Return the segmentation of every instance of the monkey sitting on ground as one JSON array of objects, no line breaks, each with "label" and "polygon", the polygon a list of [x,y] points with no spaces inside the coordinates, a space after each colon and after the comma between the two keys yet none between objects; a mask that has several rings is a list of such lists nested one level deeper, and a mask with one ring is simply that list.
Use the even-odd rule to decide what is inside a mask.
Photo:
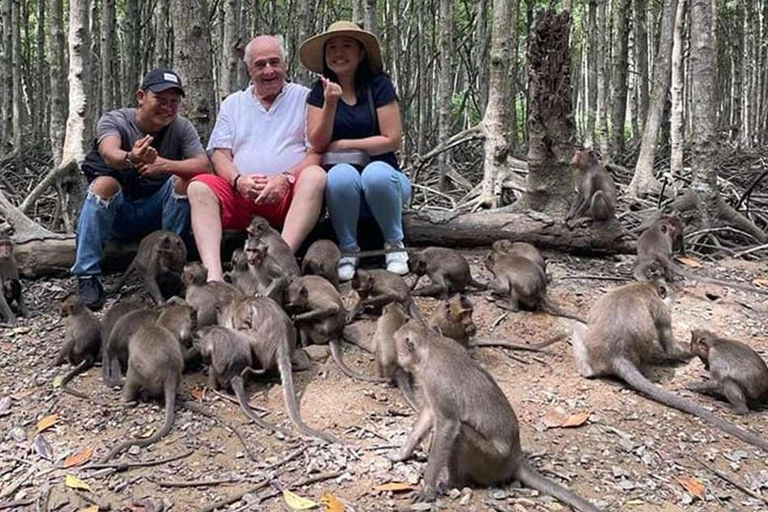
[{"label": "monkey sitting on ground", "polygon": [[105,314],[101,321],[101,330],[102,350],[104,349],[117,322],[125,315],[134,311],[147,307],[147,304],[141,298],[130,296],[132,297],[122,298],[115,302]]},{"label": "monkey sitting on ground", "polygon": [[750,408],[758,408],[768,403],[768,367],[762,358],[749,346],[741,342],[720,337],[711,331],[697,329],[691,332],[691,351],[694,356],[698,356],[710,372],[710,379],[702,383],[689,383],[685,388],[696,392],[723,397],[728,400],[736,414],[747,414]]},{"label": "monkey sitting on ground", "polygon": [[299,369],[307,368],[308,362],[305,357],[300,359],[297,355],[301,353],[306,356],[302,350],[296,350],[296,331],[290,319],[283,309],[273,300],[267,297],[239,298],[224,308],[219,314],[219,325],[236,330],[245,335],[249,341],[255,369],[267,371],[277,369],[280,373],[286,407],[289,417],[302,435],[331,443],[341,443],[335,436],[312,429],[303,422],[299,410],[292,374],[292,364]]},{"label": "monkey sitting on ground", "polygon": [[139,246],[138,251],[133,261],[112,290],[111,294],[117,294],[131,273],[135,269],[143,279],[145,288],[157,305],[162,304],[165,299],[161,291],[158,281],[168,279],[179,279],[187,257],[187,250],[180,236],[172,232],[163,230],[153,232],[142,239]]},{"label": "monkey sitting on ground", "polygon": [[270,226],[267,220],[259,216],[255,216],[247,229],[248,239],[267,246],[269,255],[273,258],[281,270],[281,276],[289,275],[296,276],[301,274],[300,270],[293,252],[290,247],[275,229]]},{"label": "monkey sitting on ground", "polygon": [[238,331],[219,326],[210,326],[202,329],[196,339],[195,344],[201,355],[204,362],[209,363],[208,370],[209,387],[214,390],[225,388],[233,391],[243,412],[262,429],[280,432],[287,436],[291,434],[263,420],[252,411],[244,387],[244,378],[247,373],[261,374],[265,370],[257,371],[252,369],[252,358],[250,341],[246,335]]},{"label": "monkey sitting on ground", "polygon": [[312,243],[308,249],[302,261],[302,273],[305,275],[317,275],[326,279],[338,289],[339,284],[338,279],[338,263],[341,257],[341,251],[333,241],[322,239]]},{"label": "monkey sitting on ground", "polygon": [[[411,253],[409,261],[409,270],[417,276],[411,287],[412,295],[417,296],[438,296],[442,298],[448,298],[452,293],[464,291],[469,285],[483,291],[488,286],[473,279],[468,262],[458,251],[452,249],[440,247],[429,247],[419,252]],[[414,290],[418,282],[425,274],[429,276],[431,284],[422,288]]]},{"label": "monkey sitting on ground", "polygon": [[412,299],[408,285],[401,276],[395,274],[382,269],[374,269],[370,270],[358,269],[351,282],[352,288],[357,292],[359,299],[347,318],[347,324],[367,307],[380,308],[386,304],[395,301],[403,305],[412,317],[423,320],[420,312]]},{"label": "monkey sitting on ground", "polygon": [[768,442],[758,436],[722,419],[690,401],[660,388],[646,378],[642,372],[657,352],[658,345],[669,359],[688,359],[692,356],[689,350],[679,344],[673,336],[670,310],[666,302],[673,298],[667,285],[661,281],[628,284],[613,290],[599,298],[590,311],[587,326],[577,324],[574,328],[572,343],[573,356],[579,372],[583,377],[614,376],[624,381],[628,386],[659,403],[695,416],[731,435],[768,452]]},{"label": "monkey sitting on ground", "polygon": [[60,306],[60,316],[65,319],[66,326],[65,335],[65,341],[53,365],[57,366],[67,361],[75,367],[64,376],[61,382],[62,390],[78,398],[88,399],[87,395],[69,388],[68,384],[75,376],[86,371],[92,367],[100,355],[102,341],[101,337],[99,320],[83,303],[77,294],[70,294],[65,297]]},{"label": "monkey sitting on ground", "polygon": [[677,215],[663,215],[647,229],[643,233],[638,240],[636,249],[637,253],[634,265],[634,278],[639,281],[647,281],[651,270],[657,265],[661,265],[664,278],[668,281],[680,276],[696,281],[764,295],[768,295],[768,291],[751,286],[696,275],[676,264],[672,258],[674,253],[682,244],[682,223]]},{"label": "monkey sitting on ground", "polygon": [[380,382],[384,380],[363,375],[349,368],[344,361],[339,343],[346,325],[347,312],[344,306],[339,293],[333,285],[320,276],[309,275],[297,278],[289,285],[285,292],[285,306],[287,310],[295,314],[294,319],[301,336],[303,345],[310,343],[322,345],[329,344],[334,361],[342,372],[349,377],[360,380],[371,382]]},{"label": "monkey sitting on ground", "polygon": [[28,317],[29,315],[23,295],[21,283],[19,278],[18,269],[14,254],[14,248],[13,243],[10,238],[3,236],[0,239],[0,318],[11,324],[16,323],[16,317],[12,309],[14,301],[21,316]]},{"label": "monkey sitting on ground", "polygon": [[502,252],[505,248],[497,246],[496,249],[492,248],[486,259],[486,266],[494,275],[494,279],[488,284],[494,293],[503,299],[496,302],[498,306],[511,311],[519,311],[521,306],[533,310],[540,309],[554,315],[572,319],[584,323],[584,320],[561,309],[550,300],[547,295],[547,278],[539,264],[517,252]]},{"label": "monkey sitting on ground", "polygon": [[600,161],[599,156],[593,149],[575,151],[570,163],[578,171],[577,182],[577,197],[565,219],[566,226],[572,230],[571,220],[577,221],[584,217],[597,221],[605,221],[614,218],[618,195],[614,181]]},{"label": "monkey sitting on ground", "polygon": [[269,253],[270,247],[254,238],[250,237],[245,241],[245,251],[250,275],[254,277],[254,281],[256,285],[257,293],[262,296],[268,296],[278,303],[282,305],[283,299],[283,293],[286,287],[291,280],[299,276],[299,274],[292,271],[286,272],[283,266]]},{"label": "monkey sitting on ground", "polygon": [[541,268],[541,269],[546,275],[547,266],[546,261],[540,252],[531,244],[524,242],[512,242],[511,240],[504,239],[493,242],[491,250],[495,252],[507,254],[515,254],[526,258]]},{"label": "monkey sitting on ground", "polygon": [[221,308],[236,298],[244,295],[241,291],[230,284],[218,281],[207,282],[208,271],[199,261],[184,265],[182,276],[182,281],[186,287],[185,300],[197,311],[197,325],[201,327],[216,324],[217,307]]},{"label": "monkey sitting on ground", "polygon": [[231,259],[232,269],[230,273],[231,283],[247,296],[252,297],[259,293],[259,284],[258,277],[253,274],[250,269],[248,263],[248,258],[244,250],[239,248],[233,251]]},{"label": "monkey sitting on ground", "polygon": [[429,319],[429,327],[435,330],[445,337],[453,339],[467,349],[475,347],[499,347],[508,349],[547,353],[544,348],[564,338],[565,334],[558,335],[538,345],[527,345],[521,341],[515,342],[498,339],[469,339],[475,336],[477,329],[472,317],[473,313],[473,305],[466,297],[456,294],[449,299],[440,302]]},{"label": "monkey sitting on ground", "polygon": [[408,322],[409,318],[399,302],[391,302],[383,307],[382,314],[377,321],[377,325],[374,337],[375,357],[378,375],[399,388],[408,404],[414,411],[418,411],[419,407],[413,389],[410,377],[405,371],[398,366],[394,335],[397,330]]},{"label": "monkey sitting on ground", "polygon": [[520,443],[518,422],[511,404],[490,374],[470,358],[467,351],[452,340],[442,337],[411,321],[397,331],[395,335],[398,365],[414,376],[426,401],[410,435],[393,460],[402,461],[408,459],[421,438],[433,427],[434,433],[422,490],[417,497],[417,501],[434,501],[437,495],[438,477],[447,466],[448,486],[461,487],[472,481],[485,487],[517,479],[528,486],[555,497],[578,510],[594,512],[599,510],[589,502],[556,483],[545,478],[526,462]]},{"label": "monkey sitting on ground", "polygon": [[184,361],[181,349],[181,340],[177,333],[190,333],[195,329],[196,315],[194,308],[182,301],[176,301],[166,305],[154,323],[148,319],[140,325],[128,342],[128,368],[123,391],[124,402],[133,402],[138,399],[140,392],[150,397],[164,396],[165,405],[165,421],[162,428],[149,438],[128,440],[115,447],[105,455],[101,462],[105,463],[132,446],[147,446],[160,440],[169,433],[174,421],[176,396],[180,387]]}]

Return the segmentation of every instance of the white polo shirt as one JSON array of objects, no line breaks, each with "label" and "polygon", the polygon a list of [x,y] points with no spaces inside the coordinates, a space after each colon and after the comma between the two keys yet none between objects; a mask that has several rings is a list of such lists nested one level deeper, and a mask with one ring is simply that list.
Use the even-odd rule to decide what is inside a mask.
[{"label": "white polo shirt", "polygon": [[287,171],[303,159],[309,146],[306,134],[306,119],[308,88],[294,83],[287,83],[268,110],[254,97],[252,85],[243,91],[236,92],[227,97],[223,102],[207,147],[209,154],[215,149],[222,148],[231,149],[234,156],[234,163],[241,174],[254,174],[273,175]]}]

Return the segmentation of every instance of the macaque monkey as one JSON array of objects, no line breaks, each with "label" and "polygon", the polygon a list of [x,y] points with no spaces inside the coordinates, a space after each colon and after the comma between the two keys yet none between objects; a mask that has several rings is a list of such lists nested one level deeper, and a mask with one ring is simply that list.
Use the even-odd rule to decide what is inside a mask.
[{"label": "macaque monkey", "polygon": [[269,255],[275,260],[282,271],[281,276],[290,275],[297,276],[301,274],[300,270],[293,252],[290,247],[283,239],[277,231],[270,226],[266,219],[259,216],[255,216],[247,229],[248,238],[261,243],[267,246]]},{"label": "macaque monkey", "polygon": [[309,275],[300,277],[291,282],[285,292],[285,306],[288,311],[295,313],[294,319],[301,336],[303,344],[312,343],[322,345],[329,344],[334,361],[341,371],[350,378],[371,382],[381,382],[385,380],[363,375],[349,368],[344,361],[341,351],[340,342],[346,323],[347,312],[344,306],[339,293],[332,284],[320,276]]},{"label": "macaque monkey", "polygon": [[312,429],[303,422],[300,414],[292,376],[292,365],[307,364],[296,356],[304,350],[298,351],[296,345],[296,331],[290,318],[275,301],[267,297],[238,298],[224,308],[219,314],[219,325],[239,331],[246,336],[249,341],[254,364],[257,370],[269,370],[278,369],[281,377],[286,408],[291,419],[302,435],[331,443],[341,443],[335,436]]},{"label": "macaque monkey", "polygon": [[199,327],[216,324],[217,309],[222,307],[236,298],[244,294],[232,285],[224,282],[218,281],[207,282],[207,269],[198,261],[184,265],[182,276],[182,281],[186,287],[185,299],[197,312],[197,323]]},{"label": "macaque monkey", "polygon": [[[452,249],[439,247],[430,247],[418,252],[411,254],[409,260],[409,270],[417,276],[411,287],[412,295],[417,296],[438,296],[442,298],[448,298],[452,293],[464,291],[469,285],[483,291],[488,286],[473,279],[468,262],[458,251]],[[419,279],[426,274],[432,280],[430,285],[414,290]]]},{"label": "macaque monkey", "polygon": [[710,378],[707,382],[687,384],[686,388],[700,393],[718,396],[727,399],[736,414],[746,415],[750,408],[758,408],[768,402],[768,368],[762,358],[749,346],[738,341],[719,337],[714,333],[706,330],[696,329],[691,332],[691,354],[698,356],[710,373]]},{"label": "macaque monkey", "polygon": [[494,279],[488,284],[494,293],[503,299],[496,302],[498,306],[511,311],[519,311],[521,306],[533,310],[540,309],[554,315],[572,319],[584,323],[584,320],[563,310],[549,299],[546,292],[547,280],[545,273],[538,263],[516,252],[507,253],[497,246],[497,250],[492,248],[486,259],[486,266],[494,275]]},{"label": "macaque monkey", "polygon": [[572,228],[570,221],[573,220],[577,221],[584,217],[597,221],[605,221],[614,218],[617,201],[617,192],[615,184],[612,178],[600,161],[599,156],[593,149],[575,151],[570,163],[578,171],[577,182],[577,198],[570,210],[565,220],[566,226]]},{"label": "macaque monkey", "polygon": [[322,239],[312,243],[308,249],[302,261],[302,273],[305,275],[317,275],[326,279],[337,288],[339,286],[337,269],[341,254],[340,250],[336,244],[329,240]]},{"label": "macaque monkey", "polygon": [[547,353],[544,348],[566,337],[565,333],[558,335],[538,345],[527,345],[521,341],[515,342],[499,339],[474,339],[477,329],[472,317],[473,313],[473,305],[466,297],[456,294],[448,300],[441,301],[429,319],[429,327],[446,337],[455,340],[466,349],[478,347],[499,347],[514,350],[521,350],[534,352]]},{"label": "macaque monkey", "polygon": [[526,258],[541,268],[542,271],[546,273],[546,261],[538,250],[531,244],[524,242],[513,242],[510,240],[502,239],[494,242],[491,247],[492,251],[507,254],[515,254]]},{"label": "macaque monkey", "polygon": [[415,377],[425,399],[420,415],[410,435],[393,460],[402,461],[410,457],[417,444],[430,429],[434,427],[434,436],[421,492],[416,497],[416,501],[435,501],[437,494],[438,478],[447,467],[448,486],[461,487],[471,482],[488,487],[514,480],[552,496],[581,511],[596,512],[598,508],[560,485],[545,478],[526,462],[521,448],[518,423],[514,410],[503,392],[489,373],[470,358],[468,352],[458,344],[431,331],[411,320],[395,333],[398,365]]},{"label": "macaque monkey", "polygon": [[247,296],[252,297],[259,293],[259,285],[258,277],[251,272],[248,263],[248,258],[244,250],[239,248],[232,252],[231,260],[232,268],[230,275],[232,284]]},{"label": "macaque monkey", "polygon": [[88,399],[87,395],[69,388],[68,384],[75,376],[86,371],[91,368],[99,357],[101,346],[100,321],[83,303],[77,294],[72,293],[65,297],[60,306],[60,315],[65,321],[65,341],[54,363],[56,367],[66,361],[75,367],[63,377],[61,384],[62,390],[78,398]]},{"label": "macaque monkey", "polygon": [[128,350],[128,367],[123,396],[125,402],[135,402],[141,392],[150,397],[164,396],[165,405],[165,421],[162,428],[149,438],[128,440],[115,447],[105,455],[101,462],[105,463],[132,446],[148,446],[160,440],[170,432],[175,418],[175,406],[176,396],[181,384],[181,378],[184,362],[181,350],[181,339],[176,333],[190,333],[195,327],[196,314],[193,308],[181,300],[166,305],[155,323],[147,321],[141,325],[129,341]]},{"label": "macaque monkey", "polygon": [[26,317],[29,315],[23,295],[21,283],[19,279],[18,269],[14,254],[14,248],[13,243],[10,238],[3,236],[0,239],[0,293],[0,318],[10,324],[16,323],[16,317],[11,308],[12,304],[16,303],[20,315]]},{"label": "macaque monkey", "polygon": [[146,307],[147,305],[141,298],[133,297],[122,298],[115,302],[105,314],[101,321],[101,331],[102,349],[104,349],[117,322],[124,316],[129,313]]},{"label": "macaque monkey", "polygon": [[758,436],[722,419],[690,401],[660,388],[645,377],[642,372],[658,352],[657,346],[661,347],[665,356],[671,359],[686,359],[692,356],[689,350],[679,344],[674,338],[671,325],[671,314],[667,302],[672,300],[669,288],[662,280],[653,282],[631,283],[615,289],[599,298],[590,311],[587,326],[577,324],[574,328],[572,343],[573,356],[578,370],[583,377],[614,376],[622,380],[631,388],[659,403],[698,417],[728,434],[768,452],[768,442]]},{"label": "macaque monkey", "polygon": [[394,337],[395,332],[410,320],[400,303],[392,302],[382,307],[382,314],[377,321],[377,325],[374,337],[375,356],[378,375],[398,387],[401,391],[406,401],[414,411],[420,410],[412,386],[410,376],[397,365],[397,354]]},{"label": "macaque monkey", "polygon": [[682,223],[677,215],[663,215],[639,236],[637,244],[637,256],[635,260],[633,273],[636,280],[641,281],[646,281],[650,279],[650,272],[657,264],[661,265],[664,279],[670,281],[679,276],[701,282],[764,295],[768,295],[768,291],[751,286],[696,275],[679,265],[672,259],[674,251],[682,246]]},{"label": "macaque monkey", "polygon": [[289,437],[289,433],[263,420],[252,411],[244,387],[244,378],[247,373],[262,374],[265,370],[257,371],[252,369],[252,358],[250,340],[246,335],[238,331],[219,326],[210,326],[202,329],[199,338],[195,339],[195,344],[201,355],[204,362],[208,363],[208,375],[209,387],[214,390],[224,389],[231,389],[234,393],[242,410],[249,419],[262,429],[270,431],[278,431]]},{"label": "macaque monkey", "polygon": [[124,314],[115,321],[114,325],[104,343],[102,363],[103,382],[110,387],[121,386],[123,376],[128,364],[128,348],[129,342],[134,333],[143,325],[152,324],[159,318],[160,310],[156,307],[143,307]]},{"label": "macaque monkey", "polygon": [[145,288],[157,305],[161,304],[165,301],[158,282],[167,279],[179,279],[187,257],[187,250],[180,236],[170,231],[158,230],[144,237],[140,243],[138,251],[133,261],[112,290],[112,294],[117,294],[134,268],[143,279]]},{"label": "macaque monkey", "polygon": [[411,316],[424,321],[412,298],[407,284],[402,277],[382,269],[374,269],[370,270],[358,269],[351,282],[352,288],[357,292],[359,299],[347,319],[348,323],[367,306],[379,308],[390,302],[396,301],[403,305]]},{"label": "macaque monkey", "polygon": [[270,247],[254,238],[250,237],[245,241],[245,251],[250,275],[253,276],[257,291],[259,295],[270,297],[278,303],[282,305],[282,300],[283,292],[289,281],[300,275],[285,271],[283,266],[269,253]]}]

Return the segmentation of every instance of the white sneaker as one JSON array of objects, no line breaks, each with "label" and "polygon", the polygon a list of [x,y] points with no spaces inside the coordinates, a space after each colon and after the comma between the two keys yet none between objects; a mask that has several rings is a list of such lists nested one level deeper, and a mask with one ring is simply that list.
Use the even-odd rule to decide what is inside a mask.
[{"label": "white sneaker", "polygon": [[[409,273],[408,260],[408,254],[404,251],[400,252],[394,252],[386,254],[385,258],[387,271],[391,272],[398,275],[405,275]],[[398,242],[391,244],[385,244],[384,249],[400,248],[404,248],[403,242]]]},{"label": "white sneaker", "polygon": [[355,275],[356,269],[358,262],[358,258],[353,256],[345,256],[340,258],[337,269],[338,269],[338,277],[340,282],[350,281]]}]

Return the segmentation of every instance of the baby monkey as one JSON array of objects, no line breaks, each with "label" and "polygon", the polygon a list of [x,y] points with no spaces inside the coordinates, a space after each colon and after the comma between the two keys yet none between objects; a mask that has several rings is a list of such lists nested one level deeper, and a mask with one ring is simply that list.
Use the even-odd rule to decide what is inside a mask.
[{"label": "baby monkey", "polygon": [[28,311],[24,300],[21,283],[19,279],[18,269],[14,254],[14,246],[11,239],[4,236],[0,236],[0,318],[11,324],[16,323],[16,318],[11,308],[15,301],[19,312],[24,317],[28,317]]},{"label": "baby monkey", "polygon": [[55,367],[67,361],[75,367],[64,376],[61,382],[62,390],[78,398],[88,399],[87,395],[68,387],[68,383],[77,375],[86,371],[91,368],[99,357],[102,343],[99,320],[84,304],[77,294],[72,293],[65,297],[60,306],[60,315],[66,322],[65,341],[54,363]]},{"label": "baby monkey", "polygon": [[757,408],[768,402],[768,368],[762,358],[749,346],[738,341],[722,338],[707,330],[696,329],[691,332],[691,354],[699,357],[710,373],[710,380],[702,383],[689,383],[685,388],[696,392],[724,397],[728,400],[736,414],[747,414],[750,407]]},{"label": "baby monkey", "polygon": [[[464,291],[468,286],[483,290],[488,286],[477,281],[472,277],[469,264],[461,253],[452,249],[440,247],[430,247],[418,252],[412,253],[409,260],[409,270],[417,276],[411,287],[412,292],[414,296],[437,296],[445,299],[452,293]],[[431,281],[430,285],[413,290],[423,275],[428,275]]]}]

